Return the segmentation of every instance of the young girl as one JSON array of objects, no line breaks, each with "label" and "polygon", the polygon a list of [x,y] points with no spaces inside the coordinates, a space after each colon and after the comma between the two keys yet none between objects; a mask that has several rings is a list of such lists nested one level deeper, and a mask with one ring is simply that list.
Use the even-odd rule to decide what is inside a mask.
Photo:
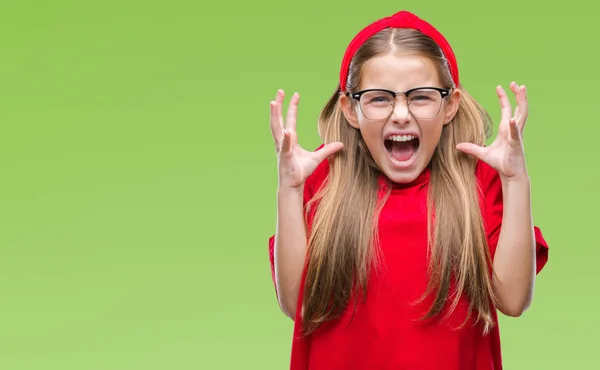
[{"label": "young girl", "polygon": [[528,113],[526,87],[510,83],[517,105],[514,114],[504,89],[497,87],[502,117],[494,143],[483,146],[492,125],[486,111],[460,86],[457,62],[448,42],[432,25],[404,10],[366,26],[351,42],[342,61],[339,85],[320,115],[319,132],[325,144],[313,153],[300,148],[295,131],[298,94],[293,95],[284,125],[282,114],[283,91],[279,91],[271,106],[271,128],[277,149],[279,178],[276,234],[269,239],[270,257],[277,298],[283,312],[295,321],[290,369],[415,369],[476,370],[502,369],[497,312],[517,318],[532,302],[535,277],[547,261],[548,247],[539,229],[532,224],[529,181],[521,136]]}]

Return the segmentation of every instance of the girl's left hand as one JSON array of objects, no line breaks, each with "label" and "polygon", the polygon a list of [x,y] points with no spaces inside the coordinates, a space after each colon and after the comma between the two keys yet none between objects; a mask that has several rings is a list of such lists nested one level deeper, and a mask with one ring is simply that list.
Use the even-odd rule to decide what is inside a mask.
[{"label": "girl's left hand", "polygon": [[518,86],[514,81],[510,85],[512,92],[516,95],[517,106],[512,117],[512,108],[507,95],[503,88],[499,86],[496,88],[501,107],[501,121],[499,125],[497,137],[492,144],[486,147],[479,146],[475,144],[466,142],[457,144],[456,149],[463,152],[471,155],[485,162],[498,171],[499,174],[503,180],[508,180],[528,177],[526,166],[522,137],[523,129],[525,125],[528,114],[528,105],[526,93],[526,89],[524,85]]}]

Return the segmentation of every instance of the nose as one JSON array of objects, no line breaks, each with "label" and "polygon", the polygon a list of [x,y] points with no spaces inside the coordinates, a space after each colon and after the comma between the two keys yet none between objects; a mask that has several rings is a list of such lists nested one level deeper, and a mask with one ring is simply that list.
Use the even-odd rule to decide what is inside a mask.
[{"label": "nose", "polygon": [[392,123],[403,124],[407,123],[410,119],[410,112],[406,101],[400,96],[398,96],[395,102],[392,112],[391,117]]}]

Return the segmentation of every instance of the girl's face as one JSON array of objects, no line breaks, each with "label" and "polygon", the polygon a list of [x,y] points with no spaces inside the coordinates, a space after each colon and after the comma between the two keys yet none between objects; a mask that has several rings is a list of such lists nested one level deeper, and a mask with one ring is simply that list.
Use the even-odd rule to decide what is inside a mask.
[{"label": "girl's face", "polygon": [[[374,160],[380,169],[388,178],[397,183],[406,183],[415,180],[428,165],[441,136],[442,128],[452,120],[458,108],[460,91],[456,90],[450,91],[450,95],[444,98],[438,90],[417,90],[407,97],[399,93],[394,104],[392,96],[383,92],[364,93],[359,101],[342,95],[340,103],[348,122],[355,128],[359,130]],[[420,56],[393,54],[372,58],[364,65],[359,91],[370,89],[382,89],[397,92],[402,92],[421,87],[429,87],[442,88],[437,71],[430,60]]]}]

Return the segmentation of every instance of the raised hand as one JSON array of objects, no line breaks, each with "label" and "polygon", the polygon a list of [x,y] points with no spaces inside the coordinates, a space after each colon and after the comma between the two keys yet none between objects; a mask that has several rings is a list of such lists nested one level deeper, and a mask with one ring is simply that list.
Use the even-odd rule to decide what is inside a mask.
[{"label": "raised hand", "polygon": [[523,129],[526,123],[528,112],[528,105],[525,86],[518,86],[515,82],[511,82],[510,88],[516,97],[517,105],[513,116],[511,105],[507,95],[503,88],[499,85],[496,89],[500,101],[501,111],[501,120],[499,125],[497,137],[491,145],[486,147],[479,146],[472,143],[459,143],[456,147],[458,150],[471,155],[485,162],[497,170],[503,180],[509,180],[517,178],[527,178],[527,172],[522,137]]},{"label": "raised hand", "polygon": [[302,187],[306,179],[317,167],[322,161],[342,148],[343,144],[339,142],[330,143],[323,146],[320,150],[313,152],[304,150],[298,143],[296,128],[297,110],[300,96],[296,93],[292,96],[288,110],[285,125],[283,121],[282,108],[284,97],[284,92],[280,89],[277,93],[276,100],[270,102],[270,125],[275,144],[278,159],[279,187],[298,188]]}]

